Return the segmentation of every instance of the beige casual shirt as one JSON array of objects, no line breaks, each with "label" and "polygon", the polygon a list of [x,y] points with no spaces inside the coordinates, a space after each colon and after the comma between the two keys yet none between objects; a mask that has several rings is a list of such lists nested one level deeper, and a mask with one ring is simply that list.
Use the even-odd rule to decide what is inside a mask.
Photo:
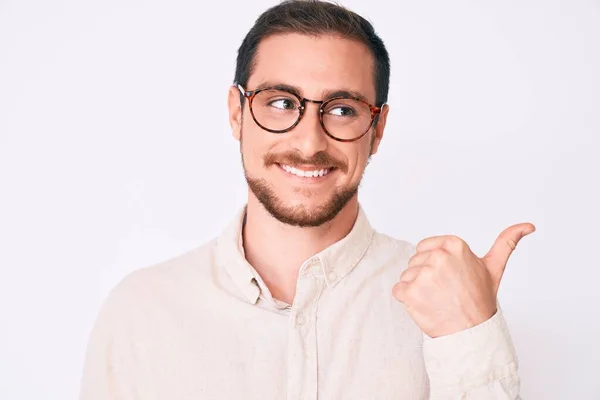
[{"label": "beige casual shirt", "polygon": [[475,327],[455,334],[434,338],[427,337],[410,318],[403,305],[392,297],[391,290],[415,249],[412,244],[374,231],[361,208],[352,230],[346,237],[302,263],[297,284],[297,293],[292,305],[274,300],[261,278],[245,259],[241,239],[241,229],[245,209],[241,209],[229,227],[218,237],[177,257],[130,273],[112,290],[102,307],[91,335],[85,359],[80,400],[135,399],[193,400],[209,399],[304,400],[327,399],[343,400],[392,399],[404,400],[443,399],[512,400],[520,398],[516,355],[501,309],[489,320]]}]

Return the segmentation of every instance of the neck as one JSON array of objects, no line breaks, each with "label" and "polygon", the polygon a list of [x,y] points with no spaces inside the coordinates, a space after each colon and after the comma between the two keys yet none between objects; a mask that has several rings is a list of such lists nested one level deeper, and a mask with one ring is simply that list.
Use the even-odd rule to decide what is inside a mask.
[{"label": "neck", "polygon": [[345,237],[351,230],[355,222],[358,212],[358,202],[356,194],[332,220],[320,226],[307,228],[297,227],[284,224],[274,219],[250,191],[249,194],[247,208],[246,221],[243,231],[243,241],[246,258],[260,275],[274,298],[292,305],[295,294],[297,280],[300,268],[306,260]]}]

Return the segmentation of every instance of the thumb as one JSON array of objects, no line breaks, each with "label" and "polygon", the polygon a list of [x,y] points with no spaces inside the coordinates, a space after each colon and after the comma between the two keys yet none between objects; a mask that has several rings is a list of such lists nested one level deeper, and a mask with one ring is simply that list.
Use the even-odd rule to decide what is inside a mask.
[{"label": "thumb", "polygon": [[535,226],[530,223],[521,223],[509,227],[502,231],[489,251],[482,259],[497,285],[498,286],[503,275],[509,258],[519,242],[523,237],[535,231]]}]

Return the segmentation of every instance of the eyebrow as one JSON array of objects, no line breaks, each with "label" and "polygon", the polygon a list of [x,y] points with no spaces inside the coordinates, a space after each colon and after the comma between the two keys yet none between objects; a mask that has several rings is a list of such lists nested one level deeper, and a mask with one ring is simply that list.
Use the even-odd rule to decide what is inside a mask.
[{"label": "eyebrow", "polygon": [[[350,97],[357,98],[367,103],[372,103],[363,94],[357,91],[346,89],[327,89],[322,92],[322,100],[325,101],[332,98],[339,97]],[[278,90],[282,90],[290,92],[300,97],[303,97],[301,89],[299,87],[292,85],[267,81],[259,83],[255,90],[259,90],[269,88],[273,88]]]}]

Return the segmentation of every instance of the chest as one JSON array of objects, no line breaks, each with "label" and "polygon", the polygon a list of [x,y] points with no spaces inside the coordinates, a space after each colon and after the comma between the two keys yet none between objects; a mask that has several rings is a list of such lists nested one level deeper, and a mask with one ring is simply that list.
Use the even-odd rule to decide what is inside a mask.
[{"label": "chest", "polygon": [[156,310],[152,325],[139,332],[132,345],[140,399],[317,399],[425,399],[427,382],[422,357],[420,334],[398,303],[384,295],[356,295],[339,298],[316,285],[299,294],[292,308],[285,312],[276,312],[266,307],[241,303],[222,304],[218,307],[203,308],[176,315]]}]

